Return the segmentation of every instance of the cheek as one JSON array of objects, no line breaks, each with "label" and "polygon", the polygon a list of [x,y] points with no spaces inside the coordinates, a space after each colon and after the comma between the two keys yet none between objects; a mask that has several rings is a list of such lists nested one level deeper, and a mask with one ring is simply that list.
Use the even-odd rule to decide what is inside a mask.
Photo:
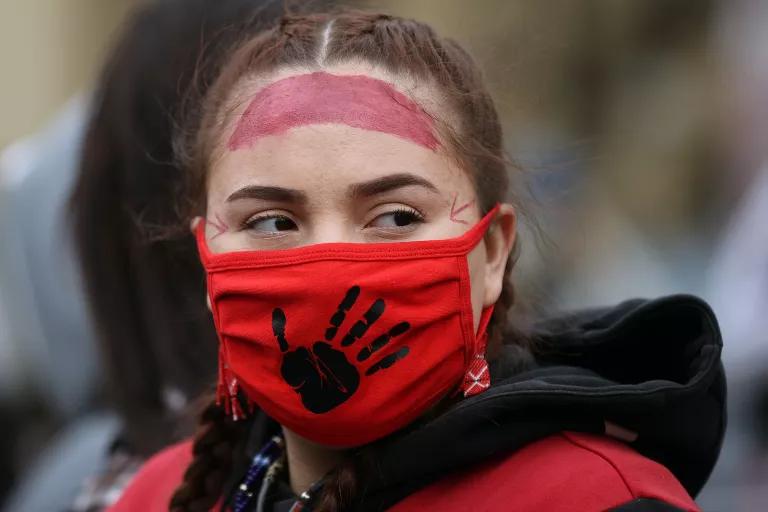
[{"label": "cheek", "polygon": [[470,276],[471,290],[471,297],[473,312],[473,322],[475,331],[477,330],[484,300],[485,292],[486,258],[485,244],[482,242],[469,253],[468,258],[468,264]]}]

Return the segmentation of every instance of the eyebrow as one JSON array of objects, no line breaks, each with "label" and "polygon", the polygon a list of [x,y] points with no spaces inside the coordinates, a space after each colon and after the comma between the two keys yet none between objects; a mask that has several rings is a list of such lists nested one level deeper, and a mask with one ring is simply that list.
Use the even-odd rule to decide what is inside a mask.
[{"label": "eyebrow", "polygon": [[243,199],[257,199],[269,201],[300,203],[307,203],[307,197],[305,193],[298,190],[272,186],[262,186],[250,185],[239,189],[228,196],[227,202]]},{"label": "eyebrow", "polygon": [[[351,184],[348,188],[348,194],[352,197],[369,197],[409,186],[419,186],[437,194],[438,190],[430,181],[410,173],[399,173],[378,178],[364,182]],[[250,185],[239,189],[228,196],[226,201],[231,202],[243,199],[258,199],[267,201],[288,202],[303,204],[307,202],[307,197],[305,193],[299,190],[273,186],[266,186]]]},{"label": "eyebrow", "polygon": [[364,182],[352,184],[348,187],[350,197],[368,197],[409,186],[419,186],[437,194],[438,190],[430,181],[410,173],[400,173],[389,175]]}]

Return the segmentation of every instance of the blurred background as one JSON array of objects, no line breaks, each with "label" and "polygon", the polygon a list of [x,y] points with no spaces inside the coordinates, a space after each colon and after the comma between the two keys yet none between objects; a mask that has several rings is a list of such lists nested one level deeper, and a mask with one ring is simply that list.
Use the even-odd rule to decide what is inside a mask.
[{"label": "blurred background", "polygon": [[[517,277],[533,311],[614,303],[632,297],[685,292],[702,296],[712,304],[723,328],[729,390],[730,426],[720,462],[698,502],[706,510],[759,510],[768,498],[768,139],[768,2],[755,0],[544,0],[536,2],[499,0],[383,0],[358,4],[418,18],[465,44],[484,69],[506,129],[507,149],[523,169],[532,198],[525,214],[542,230],[528,229]],[[74,258],[64,209],[74,178],[84,115],[99,69],[138,0],[3,0],[0,4],[0,53],[3,65],[0,110],[0,296],[0,504],[35,465],[45,461],[45,446],[67,434],[66,426],[83,418],[109,423],[109,404],[101,389],[100,364]],[[39,148],[53,149],[56,156],[40,161]]]}]

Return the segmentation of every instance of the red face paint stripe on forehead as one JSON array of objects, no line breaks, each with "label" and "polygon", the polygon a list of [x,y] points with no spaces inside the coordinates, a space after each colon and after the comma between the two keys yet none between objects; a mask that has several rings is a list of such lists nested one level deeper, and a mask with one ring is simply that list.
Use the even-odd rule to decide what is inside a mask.
[{"label": "red face paint stripe on forehead", "polygon": [[409,140],[434,151],[440,145],[433,132],[433,120],[416,103],[384,81],[361,75],[333,75],[323,71],[286,78],[269,85],[256,94],[240,119],[228,143],[228,149],[233,150],[251,146],[259,137],[284,133],[291,128],[306,125],[336,123],[362,129],[392,134]]}]

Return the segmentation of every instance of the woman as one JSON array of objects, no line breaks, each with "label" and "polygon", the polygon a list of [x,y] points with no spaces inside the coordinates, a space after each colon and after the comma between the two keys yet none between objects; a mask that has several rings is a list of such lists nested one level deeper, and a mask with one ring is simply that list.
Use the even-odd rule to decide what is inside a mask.
[{"label": "woman", "polygon": [[183,180],[183,172],[173,164],[172,123],[168,113],[179,110],[183,91],[195,80],[195,87],[203,87],[213,69],[195,70],[199,58],[215,60],[215,56],[244,34],[254,34],[278,18],[282,8],[276,1],[222,0],[212,7],[208,0],[159,0],[143,4],[133,13],[103,69],[83,143],[80,170],[71,200],[74,234],[91,311],[105,362],[113,399],[124,423],[123,441],[136,453],[146,457],[172,440],[180,401],[196,397],[206,386],[207,377],[215,375],[215,335],[203,303],[189,299],[205,292],[192,236],[158,237],[158,229],[188,235],[187,229],[177,229],[174,199]]},{"label": "woman", "polygon": [[[183,90],[196,78],[210,77],[213,69],[195,70],[199,58],[212,59],[245,33],[255,33],[278,18],[282,10],[278,1],[220,0],[213,5],[208,0],[158,0],[143,3],[132,12],[106,62],[89,110],[83,143],[71,151],[78,153],[80,166],[71,201],[72,224],[91,313],[97,332],[111,393],[119,418],[90,417],[72,426],[66,443],[51,447],[53,463],[43,464],[13,502],[13,510],[59,510],[71,503],[70,511],[96,511],[111,505],[145,458],[192,430],[182,408],[184,401],[200,394],[215,374],[215,334],[203,302],[189,299],[202,296],[205,289],[194,240],[185,229],[177,229],[174,200],[184,174],[173,163],[171,139],[173,124],[168,114],[179,109]],[[39,493],[39,482],[53,480],[74,494]],[[83,359],[70,338],[57,333],[74,361]],[[183,235],[158,240],[157,229],[171,228]],[[205,80],[195,85],[204,88]]]},{"label": "woman", "polygon": [[207,297],[220,340],[217,403],[206,408],[196,440],[170,448],[147,463],[114,510],[393,510],[698,510],[690,497],[701,488],[716,459],[723,428],[722,399],[725,384],[719,365],[720,338],[711,310],[695,298],[678,296],[651,302],[636,301],[547,321],[529,339],[519,335],[504,321],[514,295],[509,280],[516,242],[515,205],[504,203],[508,186],[498,117],[473,60],[457,45],[420,23],[384,15],[344,12],[284,17],[277,26],[234,47],[206,96],[197,102],[177,148],[190,177],[189,216],[207,278]]}]

